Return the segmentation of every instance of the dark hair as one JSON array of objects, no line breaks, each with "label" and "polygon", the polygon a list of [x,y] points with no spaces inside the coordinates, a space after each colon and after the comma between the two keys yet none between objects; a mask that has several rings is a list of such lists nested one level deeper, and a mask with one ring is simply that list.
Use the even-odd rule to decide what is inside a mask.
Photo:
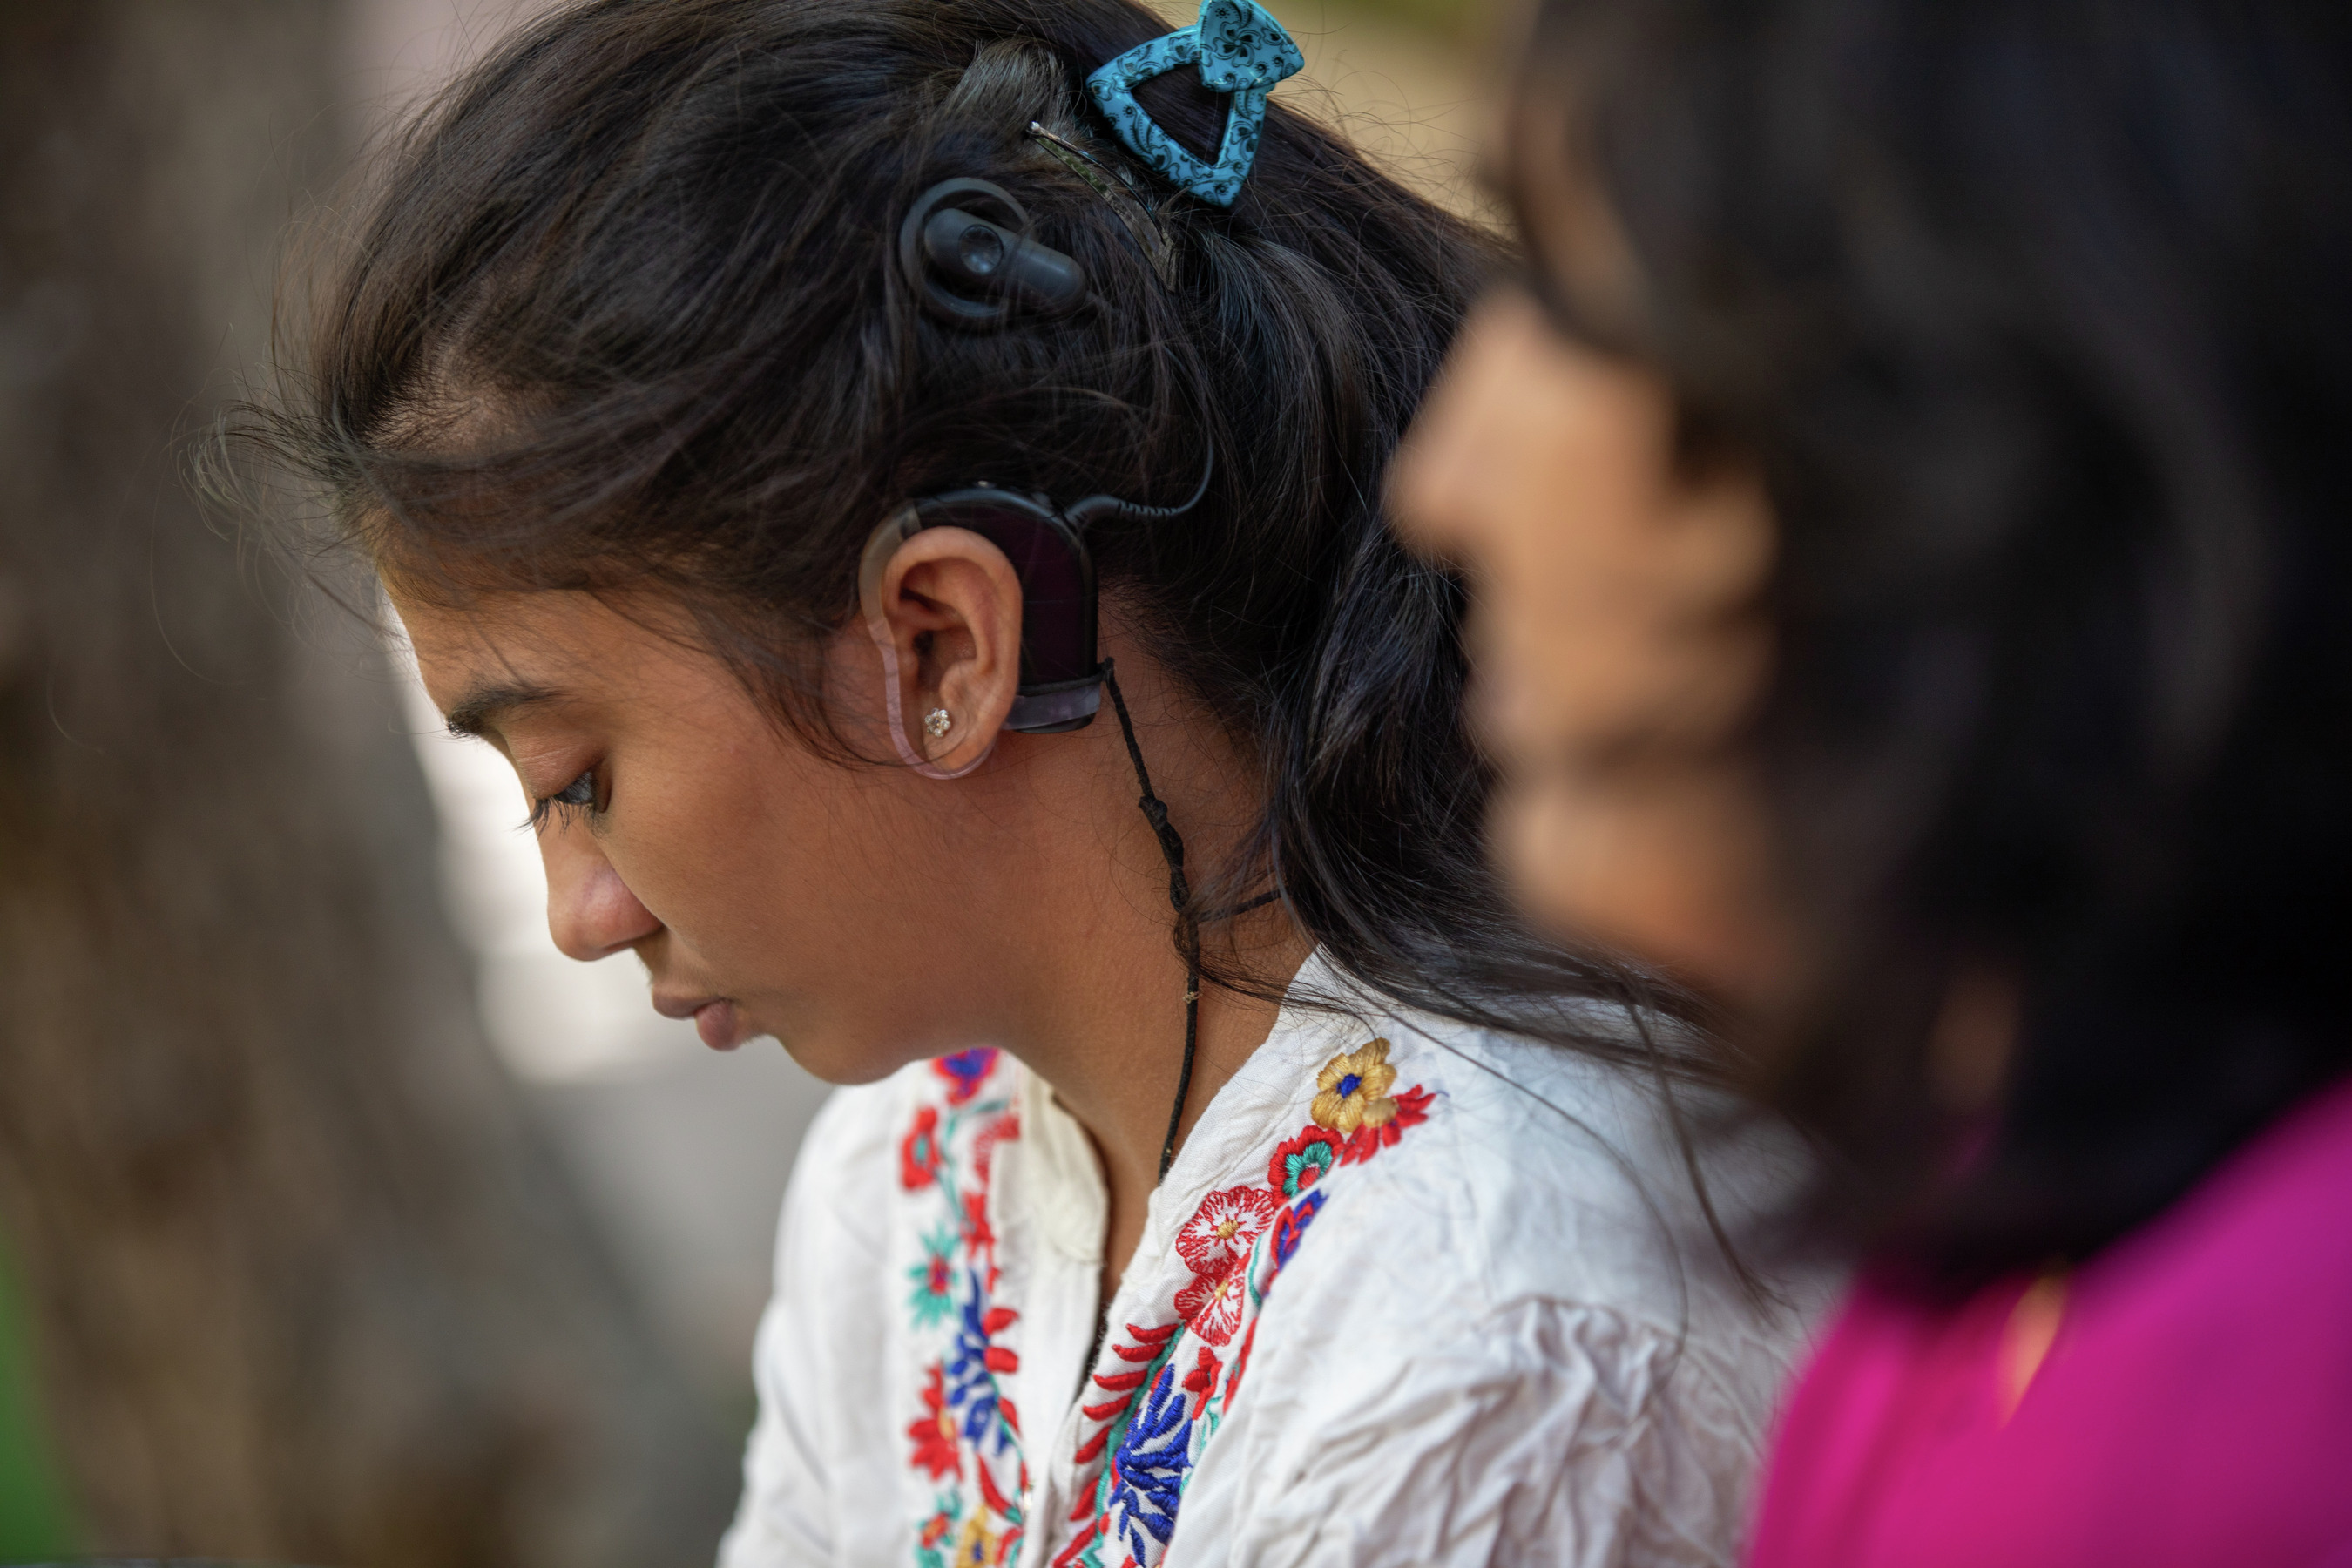
[{"label": "dark hair", "polygon": [[[1832,949],[1813,1011],[1755,1075],[1760,1091],[1842,1154],[1833,1229],[1880,1243],[1893,1275],[1947,1289],[2095,1249],[2164,1207],[2281,1111],[2352,1066],[2352,31],[2339,5],[2248,0],[1548,0],[1514,101],[1521,136],[1568,134],[1569,167],[1589,170],[1639,274],[1629,313],[1552,293],[1570,331],[1655,367],[1676,396],[1691,449],[1757,464],[1776,506],[1783,552],[1770,593],[1780,664],[1756,731],[1791,879]],[[2013,974],[2023,1009],[2012,1069],[1990,1122],[1954,1114],[1934,1094],[1927,1044],[1957,976]],[[1575,195],[1525,180],[1516,196],[1532,236]]]},{"label": "dark hair", "polygon": [[[1579,1025],[1563,998],[1601,996],[1673,1013],[1675,996],[1531,936],[1511,912],[1479,843],[1489,775],[1465,735],[1458,585],[1401,551],[1381,523],[1383,468],[1468,306],[1503,257],[1493,238],[1406,193],[1326,130],[1274,105],[1247,185],[1229,212],[1180,198],[1163,205],[1181,277],[1163,287],[1116,208],[1025,132],[1033,121],[1117,165],[1125,160],[1078,90],[1087,72],[1167,27],[1124,0],[600,0],[559,10],[509,41],[407,132],[341,271],[323,287],[308,371],[249,434],[326,483],[343,529],[399,574],[460,593],[474,585],[659,589],[695,610],[713,644],[813,742],[829,735],[804,666],[810,647],[854,614],[857,557],[870,530],[908,498],[984,480],[1069,500],[1106,490],[1148,503],[1181,500],[1215,454],[1208,498],[1182,517],[1105,520],[1089,532],[1107,601],[1263,772],[1264,818],[1236,863],[1194,879],[1200,908],[1226,908],[1272,880],[1338,969],[1399,1002],[1618,1058],[1652,1058],[1646,1037]],[[1085,310],[975,333],[927,316],[893,260],[901,219],[920,192],[955,176],[1002,185],[1092,283]],[[1223,104],[1184,71],[1141,90],[1159,121],[1197,147],[1214,143]]]}]

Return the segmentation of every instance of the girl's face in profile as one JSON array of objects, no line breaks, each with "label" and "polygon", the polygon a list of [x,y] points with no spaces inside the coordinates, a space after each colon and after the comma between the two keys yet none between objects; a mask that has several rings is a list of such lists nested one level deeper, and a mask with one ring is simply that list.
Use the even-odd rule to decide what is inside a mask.
[{"label": "girl's face in profile", "polygon": [[1760,483],[1737,468],[1694,478],[1676,465],[1673,401],[1654,374],[1570,342],[1529,299],[1513,290],[1489,300],[1465,331],[1399,464],[1392,500],[1409,542],[1462,565],[1473,584],[1477,722],[1507,780],[1492,828],[1498,853],[1531,906],[1566,935],[1625,952],[1733,1001],[1763,1001],[1787,983],[1762,814],[1738,742],[1767,676],[1772,642],[1760,601],[1771,565],[1775,534]]},{"label": "girl's face in profile", "polygon": [[[549,876],[551,932],[566,954],[585,961],[633,948],[646,965],[657,1010],[694,1020],[706,1044],[727,1049],[759,1033],[777,1036],[810,1070],[835,1082],[868,1081],[930,1052],[970,1041],[992,993],[969,972],[989,962],[969,933],[986,925],[960,919],[973,892],[951,873],[961,856],[926,782],[898,769],[848,767],[816,755],[764,710],[729,668],[686,636],[667,635],[658,614],[625,614],[589,594],[550,592],[487,596],[455,610],[394,592],[429,693],[455,727],[481,736],[510,760],[528,796]],[[858,673],[858,640],[848,638],[841,661]]]}]

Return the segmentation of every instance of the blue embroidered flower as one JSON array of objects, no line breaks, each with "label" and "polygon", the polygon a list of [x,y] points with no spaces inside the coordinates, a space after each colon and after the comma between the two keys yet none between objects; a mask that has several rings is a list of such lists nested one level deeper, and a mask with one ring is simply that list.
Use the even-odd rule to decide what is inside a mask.
[{"label": "blue embroidered flower", "polygon": [[977,1047],[935,1058],[933,1068],[950,1083],[949,1100],[950,1105],[962,1105],[972,1098],[996,1065],[999,1051],[992,1047]]},{"label": "blue embroidered flower", "polygon": [[1276,1270],[1285,1268],[1295,1254],[1307,1227],[1327,1200],[1328,1194],[1319,1188],[1309,1192],[1300,1202],[1284,1210],[1276,1218],[1271,1233],[1270,1240]]},{"label": "blue embroidered flower", "polygon": [[952,1256],[959,1239],[955,1230],[942,1226],[922,1239],[926,1258],[908,1269],[913,1288],[908,1300],[910,1311],[917,1327],[929,1327],[948,1319],[954,1312]]},{"label": "blue embroidered flower", "polygon": [[962,1436],[977,1447],[992,1433],[992,1451],[1002,1453],[1011,1437],[999,1417],[999,1394],[990,1363],[984,1296],[977,1272],[968,1273],[969,1293],[963,1303],[955,1339],[944,1360],[948,1409],[962,1413]]},{"label": "blue embroidered flower", "polygon": [[1191,1419],[1188,1398],[1176,1384],[1176,1368],[1171,1361],[1134,1410],[1111,1462],[1112,1496],[1108,1506],[1129,1552],[1139,1563],[1154,1561],[1153,1544],[1163,1550],[1172,1531],[1190,1465]]}]

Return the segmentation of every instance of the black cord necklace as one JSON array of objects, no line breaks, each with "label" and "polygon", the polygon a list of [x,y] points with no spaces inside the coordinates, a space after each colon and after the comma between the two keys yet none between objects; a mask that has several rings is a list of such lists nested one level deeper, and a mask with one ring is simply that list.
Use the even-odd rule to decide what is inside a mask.
[{"label": "black cord necklace", "polygon": [[1185,1037],[1179,1079],[1158,1167],[1158,1178],[1164,1179],[1171,1163],[1189,1097],[1197,1046],[1201,976],[1199,920],[1192,906],[1184,865],[1184,843],[1154,790],[1137,739],[1129,710],[1116,679],[1114,659],[1105,658],[1101,666],[1103,681],[1111,700],[1140,791],[1139,805],[1150,825],[1169,868],[1170,897],[1178,917],[1179,945],[1188,969],[1185,1000]]},{"label": "black cord necklace", "polygon": [[[1140,791],[1139,805],[1150,825],[1170,870],[1170,899],[1178,915],[1180,949],[1187,963],[1185,1040],[1177,1088],[1158,1166],[1158,1177],[1163,1181],[1173,1159],[1190,1092],[1198,1040],[1198,1008],[1201,990],[1200,918],[1192,902],[1184,865],[1185,845],[1151,784],[1129,711],[1115,677],[1115,661],[1107,658],[1101,663],[1101,680],[1108,692]],[[1274,904],[1283,896],[1278,886],[1217,913],[1213,919],[1223,921]]]}]

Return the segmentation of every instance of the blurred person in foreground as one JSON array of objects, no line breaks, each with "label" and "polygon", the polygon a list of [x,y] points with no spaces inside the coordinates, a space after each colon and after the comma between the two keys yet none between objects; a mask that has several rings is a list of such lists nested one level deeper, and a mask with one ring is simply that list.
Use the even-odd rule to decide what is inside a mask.
[{"label": "blurred person in foreground", "polygon": [[1782,1412],[1750,1560],[1759,1565],[2352,1563],[2352,13],[2288,1],[1552,0],[1510,98],[1499,173],[1531,241],[1529,288],[1495,300],[1467,331],[1398,479],[1412,536],[1475,578],[1484,717],[1509,774],[1497,839],[1533,905],[1710,993],[1737,1071],[1833,1152],[1801,1222],[1811,1237],[1862,1248],[1866,1268]]},{"label": "blurred person in foreground", "polygon": [[[1405,193],[1330,133],[1263,99],[1298,51],[1263,12],[1217,0],[1186,30],[1122,0],[607,0],[551,12],[470,73],[397,149],[275,438],[332,489],[342,529],[376,563],[450,725],[499,747],[532,797],[557,944],[583,960],[634,950],[660,1006],[722,1049],[772,1033],[836,1093],[802,1148],[756,1356],[761,1407],[725,1564],[1520,1563],[1727,1561],[1790,1332],[1715,1243],[1672,1091],[1697,1098],[1672,996],[1534,935],[1483,855],[1484,770],[1464,728],[1458,588],[1388,534],[1380,502],[1389,454],[1498,255],[1486,236]],[[1744,1162],[1706,1189],[1724,1213],[1760,1196]],[[1186,168],[1160,120],[1223,152],[1214,169]]]}]

